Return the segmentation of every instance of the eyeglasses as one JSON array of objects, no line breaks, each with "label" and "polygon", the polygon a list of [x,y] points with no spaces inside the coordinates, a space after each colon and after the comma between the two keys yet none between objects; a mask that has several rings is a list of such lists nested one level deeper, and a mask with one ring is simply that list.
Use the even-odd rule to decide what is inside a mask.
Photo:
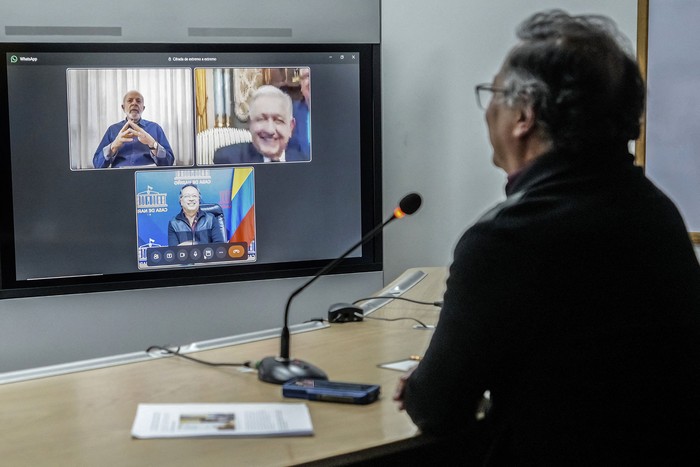
[{"label": "eyeglasses", "polygon": [[496,93],[505,93],[507,89],[495,87],[493,85],[486,83],[481,83],[483,84],[476,85],[475,89],[477,104],[482,110],[486,110],[492,98],[492,95]]}]

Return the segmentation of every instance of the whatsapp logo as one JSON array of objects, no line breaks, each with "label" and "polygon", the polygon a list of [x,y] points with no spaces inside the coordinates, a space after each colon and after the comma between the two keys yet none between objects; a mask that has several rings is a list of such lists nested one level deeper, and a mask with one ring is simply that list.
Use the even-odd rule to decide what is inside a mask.
[{"label": "whatsapp logo", "polygon": [[10,62],[13,63],[17,63],[18,59],[19,58],[15,55],[12,55],[10,58]]}]

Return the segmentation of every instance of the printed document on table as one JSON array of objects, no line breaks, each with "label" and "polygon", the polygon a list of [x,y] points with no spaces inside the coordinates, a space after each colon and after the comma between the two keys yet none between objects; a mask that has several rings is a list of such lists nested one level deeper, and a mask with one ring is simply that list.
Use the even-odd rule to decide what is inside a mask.
[{"label": "printed document on table", "polygon": [[156,438],[206,437],[235,437],[239,436],[256,437],[289,436],[313,436],[313,428],[309,411],[305,403],[186,403],[184,404],[139,404],[132,429],[132,436],[139,439]]}]

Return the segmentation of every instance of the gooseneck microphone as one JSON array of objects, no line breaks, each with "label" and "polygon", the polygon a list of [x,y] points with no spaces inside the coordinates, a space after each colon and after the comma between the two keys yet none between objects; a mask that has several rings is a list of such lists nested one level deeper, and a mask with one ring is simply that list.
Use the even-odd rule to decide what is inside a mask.
[{"label": "gooseneck microphone", "polygon": [[318,271],[313,277],[297,289],[290,295],[286,304],[284,316],[284,325],[281,335],[281,348],[279,357],[265,357],[257,366],[259,379],[266,382],[277,384],[282,384],[294,378],[306,378],[327,379],[327,375],[322,370],[311,364],[297,359],[290,359],[290,335],[288,323],[290,304],[295,297],[320,277],[334,269],[338,264],[354,250],[376,236],[386,225],[395,220],[414,213],[418,210],[422,202],[421,196],[417,193],[410,193],[402,198],[392,215],[384,222],[371,230],[358,242],[337,258]]}]

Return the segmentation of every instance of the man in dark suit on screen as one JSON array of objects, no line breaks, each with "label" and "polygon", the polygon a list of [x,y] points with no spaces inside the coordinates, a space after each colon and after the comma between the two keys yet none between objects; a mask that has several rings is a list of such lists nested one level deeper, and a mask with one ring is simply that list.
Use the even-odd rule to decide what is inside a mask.
[{"label": "man in dark suit on screen", "polygon": [[310,160],[310,156],[295,149],[287,147],[295,125],[295,121],[292,115],[292,101],[289,96],[274,86],[265,85],[260,87],[253,95],[249,104],[250,114],[249,128],[252,135],[252,143],[235,144],[216,149],[214,156],[214,164],[243,164],[277,162],[301,162]]}]

